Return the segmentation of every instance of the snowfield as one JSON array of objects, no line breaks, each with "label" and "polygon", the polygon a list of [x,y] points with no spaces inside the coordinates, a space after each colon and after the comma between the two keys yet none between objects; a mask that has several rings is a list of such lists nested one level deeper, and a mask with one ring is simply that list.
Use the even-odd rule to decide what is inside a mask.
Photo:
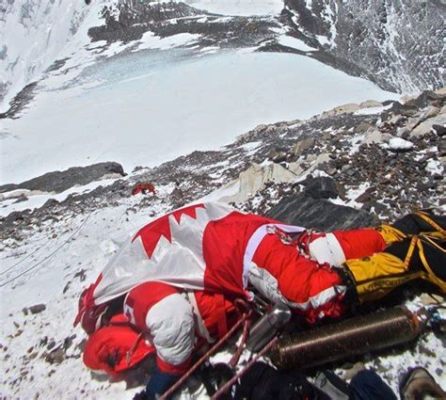
[{"label": "snowfield", "polygon": [[205,10],[212,13],[234,16],[270,15],[276,15],[280,13],[284,7],[283,2],[284,1],[278,0],[217,0],[219,1],[212,0],[184,0],[185,3],[195,8]]},{"label": "snowfield", "polygon": [[[91,164],[96,162],[114,160],[121,163],[128,172],[138,165],[153,166],[191,151],[215,148],[229,143],[239,135],[261,123],[270,123],[283,120],[304,119],[340,104],[365,101],[369,99],[384,100],[397,96],[382,90],[365,79],[355,78],[309,58],[290,54],[256,53],[244,51],[230,51],[213,55],[196,56],[189,50],[157,50],[127,54],[110,58],[86,68],[77,79],[78,85],[57,79],[57,87],[49,77],[23,116],[19,119],[3,121],[1,128],[2,183],[19,182],[50,171]],[[51,91],[44,91],[45,84],[51,86]]]}]

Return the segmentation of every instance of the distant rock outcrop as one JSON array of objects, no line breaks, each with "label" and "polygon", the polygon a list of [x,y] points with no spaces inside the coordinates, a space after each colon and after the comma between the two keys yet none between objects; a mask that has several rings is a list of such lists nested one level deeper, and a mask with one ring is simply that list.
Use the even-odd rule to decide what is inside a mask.
[{"label": "distant rock outcrop", "polygon": [[238,191],[234,195],[222,197],[219,201],[228,202],[243,202],[252,197],[257,192],[264,189],[267,183],[284,183],[291,182],[296,179],[296,174],[285,168],[281,164],[271,163],[266,165],[253,164],[246,170],[240,173],[239,178],[229,184],[228,187],[238,187]]},{"label": "distant rock outcrop", "polygon": [[18,184],[8,184],[0,186],[0,193],[7,192],[20,189],[24,189],[36,191],[60,193],[76,185],[85,185],[91,182],[96,181],[109,175],[114,175],[125,176],[123,168],[119,163],[113,162],[103,162],[84,167],[73,167],[63,171],[56,171],[47,173],[43,175]]}]

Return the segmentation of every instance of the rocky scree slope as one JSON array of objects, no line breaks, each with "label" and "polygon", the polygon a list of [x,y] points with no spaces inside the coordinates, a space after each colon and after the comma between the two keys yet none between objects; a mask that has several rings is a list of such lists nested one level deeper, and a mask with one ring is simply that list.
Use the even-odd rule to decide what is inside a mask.
[{"label": "rocky scree slope", "polygon": [[[3,327],[7,332],[0,344],[0,356],[4,364],[3,387],[20,398],[30,389],[34,397],[53,397],[63,391],[64,398],[76,398],[81,395],[93,398],[116,398],[123,395],[124,388],[118,384],[94,381],[82,366],[80,358],[85,339],[79,332],[74,333],[68,321],[82,288],[94,278],[116,247],[108,236],[140,226],[146,219],[204,197],[236,199],[238,208],[265,214],[304,226],[327,229],[374,225],[381,219],[393,219],[415,208],[436,206],[446,211],[444,170],[446,159],[446,89],[435,92],[426,92],[405,102],[351,104],[339,107],[305,121],[291,121],[259,126],[243,135],[233,144],[214,151],[195,152],[151,169],[138,167],[127,176],[116,180],[112,185],[98,188],[88,193],[70,196],[62,202],[51,200],[38,209],[11,213],[0,220],[0,258],[17,257],[7,271],[2,270],[1,287],[25,295],[24,291],[40,279],[35,270],[32,278],[25,273],[34,267],[48,266],[46,273],[61,274],[62,285],[57,287],[57,301],[45,303],[37,301],[6,317]],[[439,352],[440,340],[430,333],[411,345],[363,360],[367,365],[378,370],[395,390],[398,382],[398,370],[417,363],[427,366],[436,377],[444,376],[444,359]],[[141,181],[155,183],[157,194],[130,196],[133,185]],[[68,170],[65,183],[74,185],[88,173],[88,168],[77,175]],[[78,377],[61,388],[60,382],[66,370]],[[49,245],[51,252],[45,256],[32,254]],[[102,171],[122,171],[114,164],[102,167]],[[64,243],[69,243],[54,260],[49,259]],[[387,305],[401,303],[401,292],[398,299],[389,299]],[[47,191],[53,189],[46,178],[41,181]],[[403,294],[403,298],[413,302],[413,294]],[[246,182],[254,184],[246,191]],[[82,237],[75,235],[84,228]]]},{"label": "rocky scree slope", "polygon": [[[127,178],[117,180],[110,186],[100,187],[86,194],[72,195],[62,202],[50,199],[42,208],[14,212],[0,219],[2,240],[9,238],[16,245],[46,220],[88,212],[97,208],[113,206],[128,198],[134,184],[141,181],[154,183],[157,188],[166,188],[169,197],[145,196],[133,207],[135,211],[155,202],[168,202],[172,208],[179,207],[223,188],[233,181],[232,186],[239,184],[239,176],[255,164],[261,170],[272,164],[291,173],[286,179],[267,178],[240,202],[239,206],[250,211],[265,213],[285,198],[300,195],[309,187],[308,194],[312,195],[312,179],[318,177],[322,189],[313,190],[313,197],[335,198],[334,202],[352,206],[382,219],[393,219],[414,209],[446,206],[444,169],[446,161],[446,89],[434,92],[428,91],[403,103],[391,101],[382,104],[374,102],[341,106],[305,121],[286,121],[268,125],[260,125],[239,137],[234,143],[215,151],[197,151],[154,168],[137,167]],[[72,186],[78,182],[71,180]],[[308,221],[310,225],[319,223]]]}]

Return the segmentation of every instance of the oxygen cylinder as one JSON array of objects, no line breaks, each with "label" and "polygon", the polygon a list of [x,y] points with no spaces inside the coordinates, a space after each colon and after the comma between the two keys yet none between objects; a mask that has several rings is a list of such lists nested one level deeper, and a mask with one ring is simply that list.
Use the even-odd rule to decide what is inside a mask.
[{"label": "oxygen cylinder", "polygon": [[276,305],[272,310],[268,312],[259,319],[250,330],[249,337],[246,346],[250,351],[257,352],[266,345],[291,318],[291,313],[288,307],[284,305]]},{"label": "oxygen cylinder", "polygon": [[359,355],[386,348],[413,340],[422,332],[425,325],[422,314],[413,313],[404,307],[397,307],[363,316],[355,317],[338,323],[325,326],[286,337],[280,338],[270,354],[272,362],[279,368],[296,368],[303,369],[341,360],[355,355]]}]

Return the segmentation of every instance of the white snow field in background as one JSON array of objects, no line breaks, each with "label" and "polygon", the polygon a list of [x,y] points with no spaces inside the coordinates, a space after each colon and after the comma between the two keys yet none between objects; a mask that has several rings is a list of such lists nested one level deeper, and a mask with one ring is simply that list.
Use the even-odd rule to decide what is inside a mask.
[{"label": "white snow field in background", "polygon": [[316,49],[307,45],[301,40],[288,35],[280,35],[278,39],[278,43],[284,46],[296,49],[302,51],[306,52],[311,51],[315,51]]},{"label": "white snow field in background", "polygon": [[235,16],[244,16],[267,15],[276,15],[280,13],[284,7],[284,3],[283,0],[184,0],[185,3],[195,8],[208,11],[208,12],[212,13]]},{"label": "white snow field in background", "polygon": [[[365,79],[352,77],[312,59],[292,54],[259,53],[243,51],[229,51],[213,55],[193,56],[192,51],[175,49],[166,51],[150,50],[113,57],[84,70],[81,76],[83,87],[72,83],[73,89],[41,91],[19,119],[4,120],[1,128],[1,183],[18,182],[55,170],[112,160],[122,163],[126,172],[138,165],[153,166],[195,150],[214,149],[229,142],[259,124],[309,117],[344,103],[359,102],[370,99],[381,100],[395,98],[395,94],[384,91]],[[44,83],[51,88],[51,78]]]}]

